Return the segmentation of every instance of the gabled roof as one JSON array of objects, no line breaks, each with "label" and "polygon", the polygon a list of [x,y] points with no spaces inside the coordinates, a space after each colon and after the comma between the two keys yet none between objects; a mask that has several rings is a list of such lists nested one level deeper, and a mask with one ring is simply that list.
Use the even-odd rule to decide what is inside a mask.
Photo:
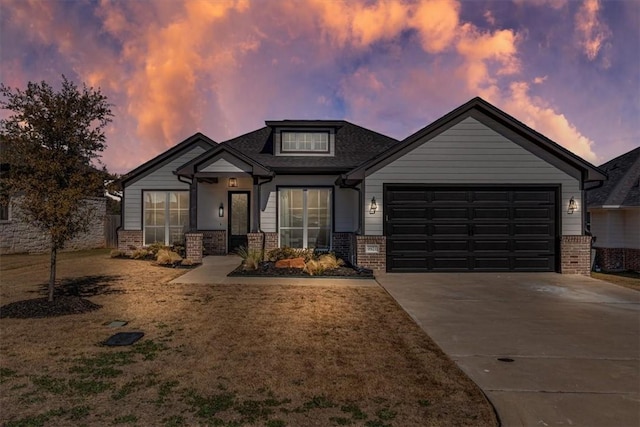
[{"label": "gabled roof", "polygon": [[148,161],[121,177],[120,182],[123,187],[128,184],[143,177],[152,172],[156,169],[169,162],[174,158],[191,149],[194,147],[199,146],[207,150],[218,145],[217,143],[203,134],[198,132],[166,151]]},{"label": "gabled roof", "polygon": [[273,174],[265,166],[257,162],[243,153],[226,144],[218,144],[217,146],[207,151],[176,170],[176,175],[191,177],[198,173],[199,166],[205,164],[210,160],[222,153],[228,153],[233,157],[251,166],[253,175],[262,176],[269,176]]},{"label": "gabled roof", "polygon": [[609,179],[602,186],[587,191],[587,207],[614,206],[640,206],[640,146],[603,164],[599,167],[608,175]]},{"label": "gabled roof", "polygon": [[[221,145],[231,147],[264,166],[277,173],[343,173],[353,168],[379,153],[399,143],[396,139],[389,137],[342,120],[287,120],[283,121],[266,121],[267,126],[257,130],[221,143]],[[274,156],[274,141],[273,134],[276,127],[322,127],[335,129],[335,156]]]},{"label": "gabled roof", "polygon": [[606,179],[606,175],[596,167],[539,133],[479,97],[476,97],[427,126],[411,135],[400,143],[380,153],[342,176],[343,182],[356,182],[363,179],[367,174],[388,164],[411,151],[426,141],[438,135],[468,117],[472,117],[476,119],[512,141],[520,145],[569,174],[584,181],[600,181]]}]

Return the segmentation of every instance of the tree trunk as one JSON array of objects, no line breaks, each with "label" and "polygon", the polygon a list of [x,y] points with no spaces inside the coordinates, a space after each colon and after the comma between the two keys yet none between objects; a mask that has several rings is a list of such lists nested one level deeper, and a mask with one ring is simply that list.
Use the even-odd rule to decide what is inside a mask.
[{"label": "tree trunk", "polygon": [[51,302],[54,300],[54,290],[56,278],[56,269],[57,247],[53,244],[51,248],[50,265],[50,275],[48,289],[48,301]]}]

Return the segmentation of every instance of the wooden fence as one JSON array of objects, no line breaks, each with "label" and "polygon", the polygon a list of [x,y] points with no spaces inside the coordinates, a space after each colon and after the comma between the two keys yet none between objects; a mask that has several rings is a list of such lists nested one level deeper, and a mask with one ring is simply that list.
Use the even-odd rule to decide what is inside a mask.
[{"label": "wooden fence", "polygon": [[105,243],[107,248],[117,248],[117,230],[121,223],[121,215],[107,215],[105,221]]}]

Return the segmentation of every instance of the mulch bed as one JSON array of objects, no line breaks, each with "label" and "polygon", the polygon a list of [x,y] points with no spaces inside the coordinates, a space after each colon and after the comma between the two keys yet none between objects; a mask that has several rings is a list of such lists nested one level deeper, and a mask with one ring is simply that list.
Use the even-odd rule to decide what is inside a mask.
[{"label": "mulch bed", "polygon": [[315,278],[330,277],[337,278],[341,277],[348,278],[363,278],[370,279],[374,277],[372,270],[354,268],[347,266],[342,266],[335,269],[325,271],[321,274],[311,276],[300,269],[292,268],[276,268],[274,262],[263,262],[257,270],[244,270],[242,264],[227,275],[229,276],[260,277],[296,277]]},{"label": "mulch bed", "polygon": [[102,306],[83,298],[72,296],[57,296],[53,302],[49,302],[47,298],[41,298],[18,301],[4,305],[0,307],[0,318],[43,318],[54,317],[73,314],[80,314],[100,309]]}]

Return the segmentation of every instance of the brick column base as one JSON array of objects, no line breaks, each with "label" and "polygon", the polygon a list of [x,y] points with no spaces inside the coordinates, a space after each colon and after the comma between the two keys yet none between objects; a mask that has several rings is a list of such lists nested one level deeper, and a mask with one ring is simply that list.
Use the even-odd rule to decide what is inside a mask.
[{"label": "brick column base", "polygon": [[[356,235],[356,262],[358,266],[375,270],[386,270],[386,236]],[[377,250],[377,252],[372,251]]]},{"label": "brick column base", "polygon": [[590,276],[591,266],[591,236],[570,235],[566,235],[561,237],[561,274],[578,274]]},{"label": "brick column base", "polygon": [[266,258],[266,255],[269,251],[278,247],[278,233],[272,232],[266,232],[264,233],[257,232],[253,233],[247,233],[248,247],[248,251],[261,251],[263,247],[263,235],[265,240],[264,247],[265,252],[262,256]]},{"label": "brick column base", "polygon": [[203,233],[185,233],[186,258],[196,264],[202,263],[203,251]]},{"label": "brick column base", "polygon": [[128,256],[132,255],[133,251],[143,246],[143,230],[121,230],[123,229],[117,231],[118,239],[118,244],[117,246],[118,250],[124,253]]}]

